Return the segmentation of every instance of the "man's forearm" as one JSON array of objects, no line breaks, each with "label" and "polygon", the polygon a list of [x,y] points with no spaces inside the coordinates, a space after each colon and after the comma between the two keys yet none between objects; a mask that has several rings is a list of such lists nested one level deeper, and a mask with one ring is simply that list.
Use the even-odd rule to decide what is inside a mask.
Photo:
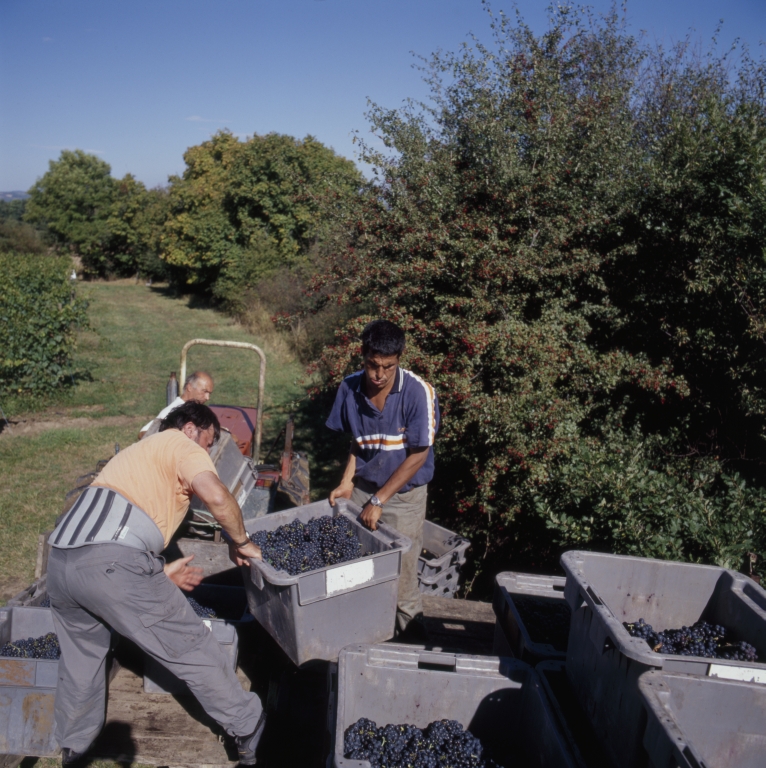
[{"label": "man's forearm", "polygon": [[193,490],[205,504],[212,515],[232,540],[238,543],[248,538],[239,506],[233,496],[213,472],[203,472],[195,478],[192,484]]},{"label": "man's forearm", "polygon": [[209,510],[216,520],[233,541],[239,543],[244,541],[249,538],[244,526],[242,515],[239,507],[233,497],[230,497],[230,503],[223,505],[213,505],[207,504]]},{"label": "man's forearm", "polygon": [[356,455],[352,444],[349,454],[346,467],[341,482],[341,486],[352,484],[356,471]]},{"label": "man's forearm", "polygon": [[394,472],[385,484],[380,488],[376,494],[384,505],[391,497],[397,493],[409,482],[426,462],[428,455],[429,447],[423,448],[414,448],[410,450],[405,460]]}]

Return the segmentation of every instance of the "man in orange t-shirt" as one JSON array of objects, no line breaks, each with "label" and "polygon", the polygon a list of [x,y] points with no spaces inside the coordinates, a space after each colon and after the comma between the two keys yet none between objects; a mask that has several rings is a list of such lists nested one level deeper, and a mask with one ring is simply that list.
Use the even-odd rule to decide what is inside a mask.
[{"label": "man in orange t-shirt", "polygon": [[247,537],[239,505],[219,479],[208,452],[221,433],[218,420],[209,407],[190,401],[171,412],[162,422],[161,431],[115,455],[50,535],[48,586],[53,617],[62,651],[55,705],[55,736],[62,749],[62,763],[67,766],[82,758],[104,725],[106,687],[105,662],[110,645],[110,628],[130,639],[186,683],[206,711],[236,739],[241,764],[255,765],[255,751],[264,727],[264,710],[256,694],[244,691],[215,638],[192,609],[180,590],[190,590],[201,582],[202,570],[189,566],[191,556],[166,564],[160,555],[183,520],[193,494],[199,495],[229,538],[231,560],[241,565],[261,556],[260,549]]}]

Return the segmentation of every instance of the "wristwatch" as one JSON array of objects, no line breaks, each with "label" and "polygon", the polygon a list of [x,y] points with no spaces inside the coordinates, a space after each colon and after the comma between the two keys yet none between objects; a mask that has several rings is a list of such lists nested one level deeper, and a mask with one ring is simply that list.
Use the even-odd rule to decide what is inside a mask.
[{"label": "wristwatch", "polygon": [[239,543],[232,541],[236,549],[240,549],[250,543],[251,543],[251,541],[248,537],[247,539]]},{"label": "wristwatch", "polygon": [[368,504],[372,504],[374,506],[382,508],[383,504],[378,497],[375,494],[370,497]]}]

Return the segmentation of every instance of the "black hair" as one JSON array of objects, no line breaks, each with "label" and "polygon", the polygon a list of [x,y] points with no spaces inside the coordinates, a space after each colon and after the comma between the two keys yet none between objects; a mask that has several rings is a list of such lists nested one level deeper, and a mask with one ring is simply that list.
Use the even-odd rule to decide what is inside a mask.
[{"label": "black hair", "polygon": [[367,323],[362,333],[362,356],[377,355],[385,357],[394,356],[400,357],[405,347],[405,333],[399,326],[387,320],[380,319]]},{"label": "black hair", "polygon": [[189,401],[171,411],[160,423],[159,432],[169,429],[175,429],[182,430],[185,424],[190,422],[203,432],[213,425],[216,442],[220,437],[220,424],[215,414],[209,407],[195,401]]}]

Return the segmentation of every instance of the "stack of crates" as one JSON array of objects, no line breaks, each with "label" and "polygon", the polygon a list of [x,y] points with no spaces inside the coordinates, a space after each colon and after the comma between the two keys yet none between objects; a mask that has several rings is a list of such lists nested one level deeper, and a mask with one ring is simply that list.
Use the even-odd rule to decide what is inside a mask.
[{"label": "stack of crates", "polygon": [[466,552],[470,545],[470,541],[459,535],[426,519],[423,530],[423,549],[418,558],[418,572],[419,588],[421,593],[442,597],[453,598],[459,588],[460,568],[466,563]]}]

